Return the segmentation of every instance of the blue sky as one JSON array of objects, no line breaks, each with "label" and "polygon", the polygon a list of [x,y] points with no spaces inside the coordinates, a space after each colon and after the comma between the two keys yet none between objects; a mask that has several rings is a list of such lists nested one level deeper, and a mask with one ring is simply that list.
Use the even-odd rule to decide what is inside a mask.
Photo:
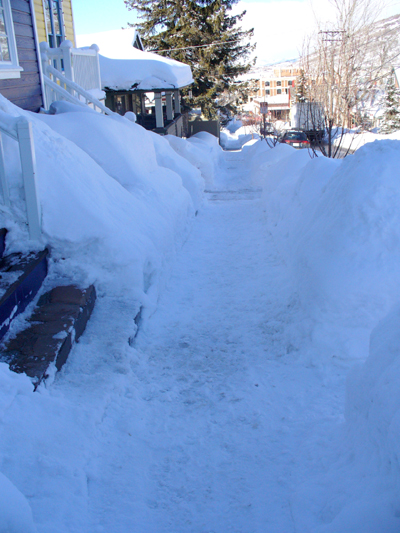
[{"label": "blue sky", "polygon": [[[329,0],[242,0],[237,9],[247,9],[247,14],[242,25],[247,28],[254,27],[257,46],[256,53],[259,65],[296,58],[299,54],[304,36],[313,30],[314,18],[311,2],[319,17],[326,17],[329,10]],[[77,35],[107,31],[127,27],[128,22],[135,23],[135,14],[126,8],[123,0],[72,0],[74,13],[75,27]],[[390,8],[385,11],[384,16],[390,16],[396,13],[400,13],[400,0],[392,0]]]},{"label": "blue sky", "polygon": [[83,34],[100,32],[110,30],[118,29],[122,27],[126,27],[128,22],[134,22],[134,17],[133,12],[128,10],[125,5],[123,0],[110,0],[106,2],[97,0],[72,0],[74,13],[75,29],[77,34]]},{"label": "blue sky", "polygon": [[[73,0],[73,5],[75,25],[77,35],[82,34],[93,33],[110,30],[118,29],[126,26],[128,22],[134,23],[135,17],[133,12],[128,10],[125,5],[123,0],[109,0],[108,2],[96,0]],[[261,4],[276,3],[274,0],[252,0],[252,2],[242,0],[242,4],[251,3],[257,3]],[[303,4],[306,0],[292,0]]]}]

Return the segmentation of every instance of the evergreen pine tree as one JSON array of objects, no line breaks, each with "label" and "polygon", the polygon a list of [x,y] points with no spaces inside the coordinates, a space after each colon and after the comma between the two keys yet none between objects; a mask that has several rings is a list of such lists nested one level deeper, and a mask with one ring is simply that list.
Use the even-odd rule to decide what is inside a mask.
[{"label": "evergreen pine tree", "polygon": [[134,25],[142,35],[147,50],[156,50],[160,54],[190,65],[193,73],[194,85],[190,87],[194,99],[190,102],[193,107],[201,107],[203,114],[208,118],[216,117],[217,109],[224,110],[223,102],[218,103],[218,98],[225,90],[229,90],[236,78],[251,68],[248,58],[255,46],[249,42],[254,30],[244,31],[238,25],[246,12],[235,15],[229,14],[237,0],[124,0],[127,7],[137,12],[141,22]]},{"label": "evergreen pine tree", "polygon": [[388,134],[395,131],[400,130],[400,92],[395,85],[394,73],[393,71],[388,79],[386,88],[385,107],[382,126],[381,127],[381,133]]}]

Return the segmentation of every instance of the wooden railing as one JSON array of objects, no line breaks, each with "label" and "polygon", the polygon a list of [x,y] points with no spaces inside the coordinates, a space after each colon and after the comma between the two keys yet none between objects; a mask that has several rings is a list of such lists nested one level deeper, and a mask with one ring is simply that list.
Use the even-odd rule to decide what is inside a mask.
[{"label": "wooden railing", "polygon": [[114,113],[90,93],[83,89],[81,86],[65,77],[62,73],[50,65],[46,65],[43,71],[44,77],[43,75],[46,95],[46,100],[49,106],[55,101],[60,100],[65,100],[78,105],[84,106],[88,105],[95,110],[108,115],[113,115]]},{"label": "wooden railing", "polygon": [[[104,98],[104,94],[101,89],[101,83],[98,53],[98,48],[95,44],[88,48],[73,48],[72,42],[67,40],[62,42],[59,48],[50,48],[47,42],[40,42],[42,68],[43,74],[55,83],[60,85],[68,92],[74,95],[78,92],[77,87],[91,95],[92,101],[100,101]],[[45,91],[45,108],[48,109],[55,100],[60,99],[55,88],[47,84],[50,89]],[[68,81],[60,83],[62,75]]]},{"label": "wooden railing", "polygon": [[178,137],[182,137],[184,132],[184,126],[183,115],[179,114],[179,115],[175,117],[173,121],[166,125],[164,129],[165,131],[164,135],[174,135]]},{"label": "wooden railing", "polygon": [[4,155],[2,137],[3,133],[15,140],[19,143],[19,148],[27,215],[30,239],[39,240],[41,236],[41,210],[37,192],[36,175],[36,162],[34,144],[32,132],[32,125],[25,117],[13,117],[3,112],[0,112],[0,187],[3,201],[6,206],[10,205],[8,185],[6,176]]}]

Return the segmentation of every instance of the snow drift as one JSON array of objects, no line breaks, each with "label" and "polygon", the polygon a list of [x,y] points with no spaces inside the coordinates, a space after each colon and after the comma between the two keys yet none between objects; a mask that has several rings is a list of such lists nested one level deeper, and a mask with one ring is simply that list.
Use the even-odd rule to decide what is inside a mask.
[{"label": "snow drift", "polygon": [[[53,115],[37,115],[24,112],[1,97],[1,109],[15,116],[24,115],[32,122],[36,149],[38,189],[42,208],[43,230],[43,244],[51,246],[53,259],[61,271],[69,271],[75,282],[80,283],[112,283],[117,291],[129,290],[139,302],[146,300],[149,288],[145,279],[152,279],[152,285],[157,285],[162,269],[172,257],[177,244],[183,240],[189,228],[189,222],[198,208],[202,197],[203,181],[198,171],[177,155],[165,140],[157,138],[123,117],[110,118],[93,112],[82,111],[66,112]],[[13,176],[10,186],[12,211],[2,208],[0,223],[9,229],[8,249],[14,251],[21,248],[21,242],[27,242],[21,172],[19,167],[17,142],[6,138],[7,176]]]},{"label": "snow drift", "polygon": [[181,156],[189,161],[195,168],[199,169],[203,178],[208,186],[212,185],[215,179],[219,166],[222,150],[216,137],[206,132],[201,132],[186,140],[170,135],[166,137],[172,148]]},{"label": "snow drift", "polygon": [[362,323],[371,327],[384,317],[393,305],[400,300],[400,278],[398,266],[400,258],[400,216],[397,207],[400,200],[400,185],[396,176],[400,157],[400,143],[396,141],[383,141],[367,145],[343,160],[331,160],[322,157],[310,159],[306,150],[296,151],[283,145],[269,151],[257,143],[250,148],[253,152],[253,161],[257,163],[254,175],[258,182],[263,184],[268,226],[282,255],[291,266],[294,281],[304,304],[314,309],[316,313],[325,312],[334,313],[341,321],[355,325]]}]

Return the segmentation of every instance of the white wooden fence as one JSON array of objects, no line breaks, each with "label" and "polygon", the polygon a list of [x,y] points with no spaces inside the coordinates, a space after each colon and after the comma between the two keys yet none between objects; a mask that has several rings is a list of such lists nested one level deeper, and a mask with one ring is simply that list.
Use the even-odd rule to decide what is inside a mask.
[{"label": "white wooden fence", "polygon": [[19,143],[19,149],[25,195],[27,218],[30,238],[36,240],[40,239],[41,235],[41,209],[37,191],[36,176],[36,161],[33,137],[32,132],[32,125],[25,117],[13,117],[3,112],[0,112],[0,187],[3,201],[6,206],[10,206],[8,184],[6,176],[4,155],[2,137],[3,133],[15,140]]}]

